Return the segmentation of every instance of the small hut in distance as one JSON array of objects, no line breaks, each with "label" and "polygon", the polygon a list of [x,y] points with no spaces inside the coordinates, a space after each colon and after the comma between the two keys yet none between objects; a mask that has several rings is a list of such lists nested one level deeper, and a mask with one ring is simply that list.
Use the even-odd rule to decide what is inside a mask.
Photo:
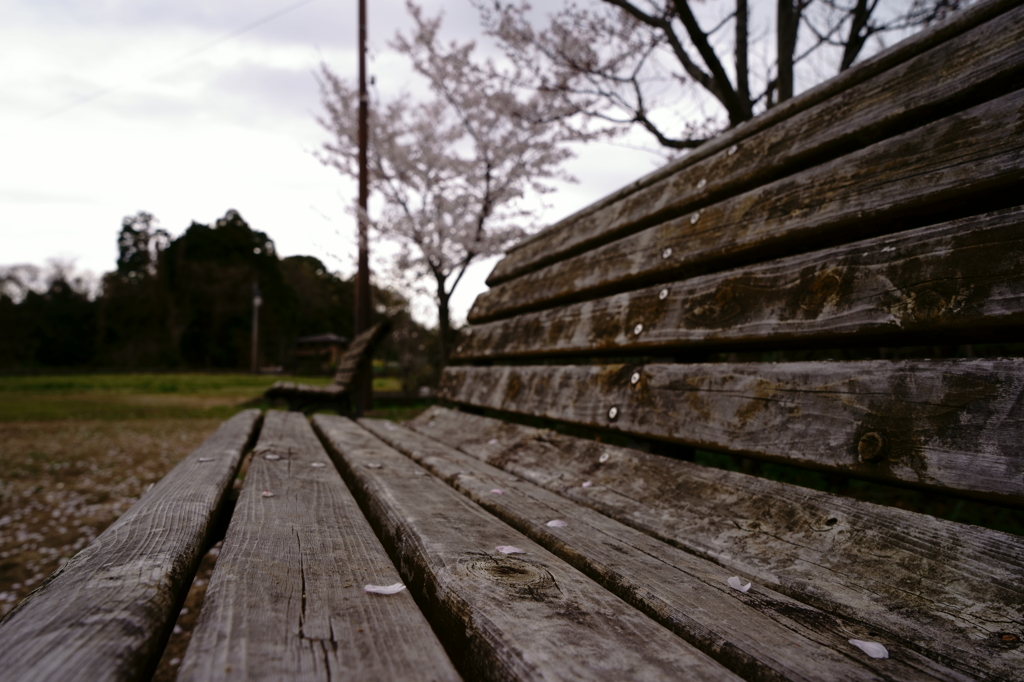
[{"label": "small hut in distance", "polygon": [[295,342],[293,357],[294,361],[293,373],[300,375],[312,375],[333,374],[340,358],[347,348],[350,342],[348,338],[332,333],[323,333],[298,337]]}]

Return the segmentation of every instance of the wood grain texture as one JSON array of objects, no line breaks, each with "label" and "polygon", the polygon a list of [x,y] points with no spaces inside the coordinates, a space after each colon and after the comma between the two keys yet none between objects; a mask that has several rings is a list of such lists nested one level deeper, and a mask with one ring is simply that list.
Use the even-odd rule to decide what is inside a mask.
[{"label": "wood grain texture", "polygon": [[[706,559],[699,558],[432,439],[389,422],[363,419],[360,424],[463,494],[746,679],[809,681],[969,679],[904,648],[860,623],[830,615],[756,584],[745,594],[726,583],[733,572]],[[860,654],[849,642],[849,638],[880,640],[890,651],[890,659],[876,660]],[[562,528],[546,525],[552,518],[567,522]]]},{"label": "wood grain texture", "polygon": [[675,364],[567,366],[447,367],[442,378],[442,396],[454,402],[558,420],[699,447],[829,470],[881,481],[900,483],[1024,506],[1024,454],[1019,447],[1024,437],[1024,359],[989,360]]},{"label": "wood grain texture", "polygon": [[394,595],[369,594],[362,589],[365,584],[389,585],[399,581],[399,576],[303,415],[269,411],[187,652],[177,680],[458,680],[458,675],[407,590]]},{"label": "wood grain texture", "polygon": [[[681,679],[738,680],[735,675],[444,484],[354,423],[341,417],[314,416],[314,424],[332,450],[339,466],[395,562],[468,680],[676,680]],[[514,545],[526,553],[505,555],[495,550],[498,545]]]},{"label": "wood grain texture", "polygon": [[[811,159],[850,145],[863,145],[866,138],[875,141],[906,126],[927,121],[935,112],[973,98],[978,102],[991,83],[1001,88],[1012,81],[1014,69],[1019,68],[1020,14],[1017,2],[984,2],[952,15],[953,20],[914,36],[822,84],[726,132],[677,161],[629,185],[515,246],[486,279],[491,286],[641,228],[645,219],[693,209],[714,196],[736,191],[767,177],[777,177]],[[701,179],[708,181],[704,187],[696,188]],[[735,144],[737,152],[731,155],[727,152]]]},{"label": "wood grain texture", "polygon": [[672,219],[582,254],[555,263],[495,287],[477,297],[468,317],[473,324],[566,301],[576,300],[797,253],[892,232],[939,220],[953,211],[985,212],[999,207],[989,204],[996,189],[1015,194],[1024,180],[1024,91],[1019,91],[708,206],[688,216]]},{"label": "wood grain texture", "polygon": [[907,345],[910,337],[928,344],[939,334],[955,334],[976,343],[1008,330],[1024,328],[1024,279],[1020,276],[1024,254],[1024,208],[1019,207],[742,268],[523,315],[461,330],[452,359],[467,360],[608,352],[653,352],[693,345],[737,347],[744,344],[775,345],[798,343],[846,343],[853,339]]},{"label": "wood grain texture", "polygon": [[176,619],[246,447],[258,424],[259,411],[247,410],[227,421],[203,444],[180,463],[91,544],[54,573],[0,622],[0,675],[5,681],[120,680],[149,679]]},{"label": "wood grain texture", "polygon": [[703,557],[789,597],[888,633],[903,646],[980,680],[1019,680],[1024,660],[1024,538],[794,486],[496,420],[433,407],[411,423],[416,430],[695,555]]}]

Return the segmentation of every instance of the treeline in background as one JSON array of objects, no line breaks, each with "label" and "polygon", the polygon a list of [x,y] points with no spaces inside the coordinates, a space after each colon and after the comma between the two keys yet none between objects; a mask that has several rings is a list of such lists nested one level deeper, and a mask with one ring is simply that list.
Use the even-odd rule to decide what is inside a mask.
[{"label": "treeline in background", "polygon": [[[296,370],[295,341],[300,336],[332,333],[352,339],[354,281],[341,279],[314,256],[277,257],[272,240],[265,233],[253,230],[237,212],[231,209],[211,226],[194,222],[177,240],[156,226],[152,215],[144,212],[125,218],[119,236],[117,270],[104,274],[98,285],[58,264],[46,269],[28,265],[0,268],[0,371],[7,373],[78,370],[150,371],[161,370],[246,371],[252,366],[251,341],[254,290],[258,285],[263,303],[260,309],[258,365]],[[433,384],[438,369],[428,361],[436,356],[437,332],[423,327],[410,318],[408,300],[392,290],[372,287],[373,319],[390,318],[393,331],[376,355],[402,380],[403,391]]]}]

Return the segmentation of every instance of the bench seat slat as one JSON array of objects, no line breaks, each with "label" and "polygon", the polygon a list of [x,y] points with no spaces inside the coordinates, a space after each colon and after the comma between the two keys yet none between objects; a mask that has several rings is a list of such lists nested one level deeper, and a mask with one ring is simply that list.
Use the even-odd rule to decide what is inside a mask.
[{"label": "bench seat slat", "polygon": [[[858,144],[857,137],[889,134],[902,126],[920,123],[948,102],[973,99],[986,82],[1012,82],[1013,69],[1020,69],[1021,37],[1007,27],[1020,28],[1021,14],[1018,2],[982,2],[954,14],[947,25],[919,33],[830,80],[705,143],[684,158],[640,180],[517,245],[495,268],[486,281],[490,287],[629,233],[652,222],[655,216],[671,217],[673,212],[692,210],[708,200],[785,174],[787,169],[850,144]],[[744,153],[727,154],[734,144]],[[706,185],[698,189],[699,180],[706,179]]]},{"label": "bench seat slat", "polygon": [[301,414],[269,411],[197,623],[177,680],[452,680],[460,679],[423,616],[407,591],[387,596],[365,593],[365,584],[389,585],[399,581],[399,576],[305,418]]},{"label": "bench seat slat", "polygon": [[1024,649],[1020,645],[1024,616],[1024,538],[737,473],[707,467],[489,418],[433,407],[410,424],[415,430],[698,556],[704,557],[792,598],[893,634],[901,644],[976,679],[1015,680],[1024,666]]},{"label": "bench seat slat", "polygon": [[5,681],[116,680],[149,679],[193,579],[244,452],[259,422],[259,410],[246,410],[226,422],[196,450],[188,456],[87,547],[59,569],[0,622],[0,675]]},{"label": "bench seat slat", "polygon": [[1017,505],[1024,504],[1024,458],[1019,445],[1024,439],[1024,359],[980,360],[677,364],[564,366],[449,367],[442,377],[442,393],[450,401],[718,450]]},{"label": "bench seat slat", "polygon": [[[881,640],[879,633],[859,623],[829,615],[757,584],[746,594],[728,586],[729,569],[692,555],[425,436],[382,420],[362,419],[360,424],[474,501],[745,678],[763,680],[821,681],[860,680],[888,677],[903,680],[966,679],[960,675],[888,640],[890,659],[882,661],[860,655],[847,640],[851,638]],[[568,520],[565,527],[548,527],[550,519]]]},{"label": "bench seat slat", "polygon": [[1024,181],[1024,128],[1021,124],[1024,91],[1018,91],[823,164],[718,202],[690,215],[672,219],[574,257],[565,259],[479,294],[468,316],[473,324],[553,305],[561,301],[579,300],[661,282],[893,232],[941,219],[951,211],[987,212],[1001,206],[991,204],[997,189],[1012,197]]},{"label": "bench seat slat", "polygon": [[474,327],[460,336],[452,359],[467,360],[577,353],[662,351],[685,345],[720,346],[842,343],[853,338],[906,343],[907,335],[916,334],[921,342],[930,342],[929,334],[970,333],[975,343],[1009,328],[1024,328],[1024,281],[1019,274],[1024,257],[1024,208],[1018,207],[779,260],[519,316]]},{"label": "bench seat slat", "polygon": [[[329,444],[344,475],[403,572],[404,581],[424,599],[424,606],[451,652],[462,653],[461,671],[470,679],[517,680],[676,680],[680,679],[739,680],[735,675],[473,503],[348,419],[316,414],[313,423]],[[498,545],[514,545],[526,553],[505,555],[495,550]]]}]

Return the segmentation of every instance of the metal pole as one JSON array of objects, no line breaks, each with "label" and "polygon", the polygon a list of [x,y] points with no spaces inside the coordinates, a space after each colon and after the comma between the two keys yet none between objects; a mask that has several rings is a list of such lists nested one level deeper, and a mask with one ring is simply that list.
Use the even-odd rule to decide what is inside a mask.
[{"label": "metal pole", "polygon": [[[367,226],[365,219],[368,202],[368,175],[367,162],[368,140],[368,98],[366,84],[366,0],[359,0],[359,132],[359,214],[357,218],[358,224],[358,265],[355,290],[355,313],[354,318],[355,335],[370,328],[370,311],[371,303],[369,274]],[[372,404],[372,365],[366,363],[367,367],[355,377],[352,391],[354,412],[359,415]]]}]

